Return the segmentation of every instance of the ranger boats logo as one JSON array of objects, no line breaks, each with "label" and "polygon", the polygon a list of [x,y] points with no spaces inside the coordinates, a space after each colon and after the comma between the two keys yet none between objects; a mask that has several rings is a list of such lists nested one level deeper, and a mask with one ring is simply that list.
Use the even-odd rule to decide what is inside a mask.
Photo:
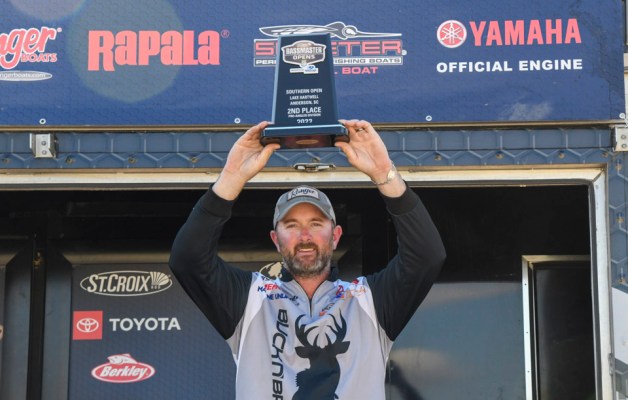
[{"label": "ranger boats logo", "polygon": [[272,66],[276,65],[277,47],[277,37],[291,35],[318,34],[330,33],[331,41],[331,50],[334,60],[334,65],[340,67],[340,74],[376,74],[381,66],[403,65],[403,60],[406,55],[401,38],[402,33],[386,33],[362,31],[355,26],[346,24],[340,20],[326,25],[289,25],[262,27],[258,29],[264,35],[273,39],[254,39],[254,66],[259,67]]},{"label": "ranger boats logo", "polygon": [[12,30],[8,33],[0,33],[0,81],[9,81],[13,82],[26,81],[38,81],[52,78],[52,74],[46,72],[27,70],[29,71],[19,71],[14,69],[21,63],[28,63],[31,65],[38,63],[56,63],[58,59],[57,53],[47,51],[47,47],[50,41],[54,41],[63,28],[55,28],[43,27],[39,28],[31,27],[27,29],[21,28]]},{"label": "ranger boats logo", "polygon": [[90,293],[109,296],[136,296],[154,294],[166,290],[172,286],[172,281],[170,277],[163,272],[153,271],[111,271],[91,275],[83,279],[80,283],[81,288]]},{"label": "ranger boats logo", "polygon": [[8,70],[14,69],[20,62],[41,63],[57,62],[57,53],[47,52],[46,49],[49,42],[55,40],[62,29],[46,27],[36,28],[32,27],[27,29],[22,28],[18,29],[14,29],[8,33],[0,33],[0,68]]},{"label": "ranger boats logo", "polygon": [[100,365],[94,368],[91,373],[94,378],[104,382],[115,383],[132,383],[142,381],[151,378],[155,373],[155,368],[150,365],[136,361],[129,353],[124,354],[114,355],[108,357],[109,362]]}]

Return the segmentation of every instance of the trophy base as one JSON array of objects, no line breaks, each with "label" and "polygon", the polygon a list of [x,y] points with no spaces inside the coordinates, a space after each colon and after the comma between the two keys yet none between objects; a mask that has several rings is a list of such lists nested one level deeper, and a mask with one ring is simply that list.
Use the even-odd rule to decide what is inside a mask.
[{"label": "trophy base", "polygon": [[292,126],[281,127],[275,126],[267,127],[263,132],[260,140],[263,145],[274,143],[279,143],[283,149],[317,148],[326,147],[334,147],[334,143],[337,141],[349,142],[348,130],[342,125],[338,124],[336,125]]}]

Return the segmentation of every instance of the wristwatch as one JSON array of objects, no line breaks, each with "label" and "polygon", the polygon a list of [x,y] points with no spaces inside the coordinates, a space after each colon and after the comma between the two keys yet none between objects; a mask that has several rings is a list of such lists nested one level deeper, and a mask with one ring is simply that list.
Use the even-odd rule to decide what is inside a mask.
[{"label": "wristwatch", "polygon": [[397,174],[398,173],[394,164],[393,162],[391,168],[388,173],[385,181],[381,182],[376,182],[372,180],[371,179],[372,183],[378,186],[384,185],[389,183],[393,181]]}]

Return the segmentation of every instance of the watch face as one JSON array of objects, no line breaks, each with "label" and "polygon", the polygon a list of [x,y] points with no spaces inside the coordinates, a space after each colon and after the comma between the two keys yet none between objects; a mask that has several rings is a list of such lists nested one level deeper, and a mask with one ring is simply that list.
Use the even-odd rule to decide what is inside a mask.
[{"label": "watch face", "polygon": [[377,185],[382,185],[390,183],[395,177],[397,173],[397,171],[395,165],[393,164],[387,175],[386,180],[383,182],[376,182],[372,180],[373,183]]}]

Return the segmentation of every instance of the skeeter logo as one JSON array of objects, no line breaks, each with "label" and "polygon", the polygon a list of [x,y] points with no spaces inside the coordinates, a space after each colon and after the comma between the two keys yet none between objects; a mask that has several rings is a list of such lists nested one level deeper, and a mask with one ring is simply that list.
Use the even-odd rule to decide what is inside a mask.
[{"label": "skeeter logo", "polygon": [[49,41],[57,39],[57,34],[63,30],[60,28],[41,27],[40,29],[36,28],[22,29],[14,29],[9,33],[0,33],[0,67],[9,70],[14,68],[21,62],[57,62],[57,53],[46,53],[46,48]]},{"label": "skeeter logo", "polygon": [[329,33],[332,39],[331,43],[335,66],[341,66],[340,73],[345,74],[376,74],[381,66],[403,65],[403,60],[406,55],[400,33],[386,33],[362,31],[355,26],[346,24],[340,20],[326,25],[288,25],[263,27],[259,28],[261,33],[274,39],[254,39],[254,67],[272,66],[276,65],[277,45],[277,37],[283,36],[319,33]]},{"label": "skeeter logo", "polygon": [[352,25],[347,25],[342,22],[338,21],[325,26],[317,25],[291,25],[264,27],[258,29],[265,35],[275,37],[290,35],[296,35],[329,33],[332,38],[346,39],[370,37],[392,37],[401,36],[401,34],[395,33],[384,33],[362,32]]}]

